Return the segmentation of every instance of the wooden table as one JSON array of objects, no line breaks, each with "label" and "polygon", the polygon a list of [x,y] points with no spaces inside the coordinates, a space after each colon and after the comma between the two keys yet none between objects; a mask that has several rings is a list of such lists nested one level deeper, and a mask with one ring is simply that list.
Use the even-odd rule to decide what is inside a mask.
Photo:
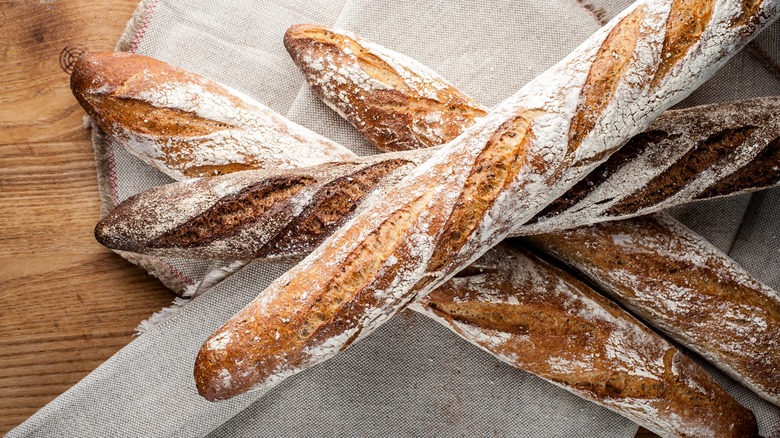
[{"label": "wooden table", "polygon": [[[65,47],[112,50],[138,0],[48,1],[0,1],[0,285],[0,434],[7,432],[77,382],[133,339],[131,335],[139,322],[171,302],[174,296],[153,278],[96,243],[92,233],[99,211],[95,164],[88,131],[82,127],[83,112],[69,91],[68,76],[60,67],[60,55]],[[653,437],[650,433],[641,429],[637,437]]]},{"label": "wooden table", "polygon": [[100,214],[94,157],[88,131],[82,128],[83,112],[69,91],[69,76],[60,68],[59,56],[65,46],[86,47],[92,50],[112,50],[138,0],[90,1],[78,0],[65,2],[0,2],[0,201],[0,377],[0,435],[12,428],[77,382],[134,338],[132,334],[139,321],[172,302],[173,296],[157,280],[99,245],[93,237],[93,228]]}]

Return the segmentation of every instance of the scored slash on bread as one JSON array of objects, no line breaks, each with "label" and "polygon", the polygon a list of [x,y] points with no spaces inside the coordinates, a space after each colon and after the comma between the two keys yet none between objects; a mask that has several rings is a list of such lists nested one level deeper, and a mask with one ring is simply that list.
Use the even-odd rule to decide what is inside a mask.
[{"label": "scored slash on bread", "polygon": [[[259,297],[242,310],[205,343],[196,359],[195,374],[198,390],[209,399],[220,399],[269,385],[280,376],[291,375],[328,358],[370,332],[413,299],[427,294],[466,264],[475,259],[580,179],[656,116],[700,84],[779,12],[777,1],[763,1],[756,7],[737,2],[703,2],[703,6],[712,6],[711,14],[680,26],[678,18],[699,10],[702,5],[668,1],[648,1],[635,4],[564,59],[440,150],[382,197],[372,197],[371,203],[294,268],[271,284]],[[590,75],[595,64],[614,73],[618,78],[601,86]],[[609,101],[603,106],[581,101],[580,95]],[[621,40],[643,50],[619,50]],[[600,88],[597,92],[580,93],[589,86]]]}]

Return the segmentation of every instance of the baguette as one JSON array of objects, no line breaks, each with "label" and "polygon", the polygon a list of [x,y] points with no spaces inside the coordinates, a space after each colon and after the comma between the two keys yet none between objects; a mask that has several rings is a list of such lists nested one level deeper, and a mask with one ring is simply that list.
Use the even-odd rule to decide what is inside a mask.
[{"label": "baguette", "polygon": [[[712,245],[667,215],[654,215],[529,237],[531,242],[581,272],[608,294],[644,320],[697,353],[771,403],[780,407],[780,294],[754,279],[743,269]],[[662,259],[654,256],[659,253],[663,254]]]},{"label": "baguette", "polygon": [[[354,156],[349,150],[288,120],[247,96],[226,86],[149,57],[122,52],[98,53],[84,52],[74,65],[71,77],[71,90],[87,113],[104,132],[122,144],[129,152],[176,180],[224,173],[239,170],[265,168],[293,168],[349,159]],[[300,153],[285,152],[291,148]]]},{"label": "baguette", "polygon": [[412,59],[344,31],[303,24],[293,26],[285,33],[284,44],[314,92],[330,107],[351,123],[369,142],[384,152],[419,149],[441,145],[455,138],[479,118],[485,116],[488,110],[433,71]]},{"label": "baguette", "polygon": [[547,263],[532,253],[507,243],[502,243],[489,251],[471,266],[426,296],[410,305],[412,309],[434,318],[462,337],[509,364],[532,373],[583,398],[600,404],[665,437],[740,437],[757,436],[755,421],[750,412],[741,406],[719,387],[710,375],[672,346],[616,305],[567,273]]},{"label": "baguette", "polygon": [[[780,349],[780,299],[777,292],[760,283],[713,246],[668,216],[639,218],[618,224],[605,224],[530,237],[535,245],[582,271],[644,319],[698,353],[768,401],[780,407],[780,355],[773,354]],[[601,211],[632,213],[698,194],[729,194],[751,185],[777,181],[780,174],[780,122],[776,97],[680,111],[666,111],[647,132],[640,134],[536,217],[566,214],[591,217],[578,203],[596,188],[603,193],[618,193],[633,180],[648,183],[643,189],[620,194]],[[349,81],[325,82],[329,71],[356,70],[372,56],[391,60],[394,53],[347,32],[307,24],[290,27],[285,36],[285,45],[315,91],[324,98],[341,102],[341,113],[365,113],[364,101],[382,107],[387,116],[402,118],[411,112],[420,119],[439,120],[437,108],[422,112],[417,106],[401,107],[377,93],[350,86]],[[388,76],[396,79],[382,90],[404,81],[408,86],[391,88],[403,96],[415,84],[437,75],[418,63],[393,76],[395,63],[387,62],[379,75],[375,63],[363,73],[374,74],[378,80]],[[414,130],[413,144],[424,148],[427,139],[419,138],[429,130]],[[314,61],[325,65],[319,70],[308,67]],[[604,205],[604,195],[595,197],[597,205]],[[452,86],[445,82],[437,88],[452,90]],[[695,277],[681,279],[680,271]],[[610,178],[615,173],[623,178]]]},{"label": "baguette", "polygon": [[158,186],[127,199],[100,220],[95,229],[96,240],[109,248],[154,255],[184,255],[188,258],[205,258],[225,260],[244,260],[256,258],[299,259],[343,224],[372,192],[383,193],[431,155],[428,150],[358,158],[314,167],[280,171],[270,170],[252,170]]},{"label": "baguette", "polygon": [[511,230],[525,222],[616,150],[626,139],[642,130],[661,112],[696,87],[778,13],[778,3],[770,1],[747,5],[735,2],[639,2],[620,15],[560,62],[440,150],[382,197],[373,197],[369,205],[290,271],[275,281],[257,298],[207,340],[195,361],[195,379],[199,392],[209,400],[222,399],[265,386],[329,358],[375,328],[417,296],[423,296],[508,235]]}]

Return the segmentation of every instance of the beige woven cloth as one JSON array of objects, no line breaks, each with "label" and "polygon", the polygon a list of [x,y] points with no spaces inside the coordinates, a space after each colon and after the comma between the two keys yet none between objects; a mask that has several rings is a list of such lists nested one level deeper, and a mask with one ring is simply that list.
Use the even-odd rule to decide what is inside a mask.
[{"label": "beige woven cloth", "polygon": [[[636,426],[621,417],[494,359],[426,318],[410,313],[401,314],[362,342],[332,360],[288,380],[266,394],[250,393],[222,403],[208,403],[197,395],[192,378],[193,359],[200,345],[212,332],[290,266],[254,263],[213,287],[128,345],[86,378],[7,435],[11,436],[435,436],[634,437]],[[375,152],[347,124],[312,95],[281,44],[285,29],[295,23],[335,24],[424,62],[485,105],[494,105],[567,54],[609,18],[628,5],[629,1],[524,0],[412,1],[349,0],[228,2],[143,0],[117,48],[153,56],[227,84],[249,94],[278,112],[362,154]],[[780,190],[678,208],[672,213],[732,256],[766,284],[780,289],[780,225],[777,220]],[[780,26],[774,25],[680,106],[766,95],[779,94]],[[107,144],[95,130],[94,139],[104,211],[141,190],[170,180],[128,154],[119,145]],[[125,254],[179,294],[193,290],[214,266],[211,262],[139,257]],[[714,370],[721,384],[758,415],[762,435],[780,436],[780,411]]]}]

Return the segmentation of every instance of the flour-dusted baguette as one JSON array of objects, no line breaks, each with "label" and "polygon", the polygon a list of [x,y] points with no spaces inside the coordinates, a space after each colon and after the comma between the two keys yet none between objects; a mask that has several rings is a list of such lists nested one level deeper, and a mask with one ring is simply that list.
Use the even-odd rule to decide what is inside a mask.
[{"label": "flour-dusted baguette", "polygon": [[520,226],[595,167],[632,136],[644,130],[658,114],[693,90],[780,12],[777,0],[746,4],[734,1],[702,2],[666,1],[640,1],[610,22],[565,59],[533,81],[439,151],[381,197],[372,197],[369,205],[295,267],[273,283],[205,342],[196,360],[194,374],[199,392],[209,400],[223,399],[261,387],[327,359],[370,332],[416,297],[425,295]]},{"label": "flour-dusted baguette", "polygon": [[[606,224],[531,238],[539,247],[586,271],[592,279],[605,287],[651,324],[657,324],[683,344],[688,346],[774,404],[780,405],[780,306],[779,294],[757,281],[702,238],[668,217],[648,217],[619,224]],[[696,197],[731,194],[752,186],[780,182],[780,100],[774,97],[663,113],[646,133],[640,134],[538,215],[542,228],[554,221],[544,219],[563,215],[565,226],[588,216],[602,221],[605,217],[634,214]],[[285,35],[286,46],[312,86],[323,99],[336,100],[342,113],[366,113],[366,107],[381,105],[387,117],[404,118],[411,109],[420,120],[440,120],[438,108],[400,107],[374,90],[366,90],[349,83],[356,75],[332,77],[341,69],[356,70],[371,56],[393,59],[395,53],[347,32],[313,25],[292,26]],[[394,82],[386,82],[381,92],[405,95],[416,82],[430,84],[437,75],[419,63],[413,63]],[[425,148],[426,139],[421,138],[412,143]],[[417,129],[411,133],[420,137],[429,131]],[[363,123],[361,132],[368,131],[372,123]],[[453,89],[446,81],[437,88]],[[310,68],[314,62],[323,68]]]},{"label": "flour-dusted baguette", "polygon": [[739,405],[715,383],[711,376],[672,346],[616,305],[567,273],[549,264],[530,252],[504,242],[490,250],[470,267],[426,296],[410,305],[411,308],[434,318],[466,339],[511,365],[530,372],[584,398],[605,406],[662,436],[691,437],[741,437],[756,436],[756,425],[751,413]]},{"label": "flour-dusted baguette", "polygon": [[[142,160],[177,180],[247,169],[300,167],[352,158],[353,154],[341,146],[288,120],[247,96],[224,85],[151,58],[123,52],[103,53],[84,53],[75,64],[71,78],[71,88],[76,98],[99,127]],[[298,153],[285,152],[289,148],[296,149]]]},{"label": "flour-dusted baguette", "polygon": [[[531,241],[583,273],[611,296],[647,322],[696,352],[770,402],[780,407],[780,295],[756,280],[723,253],[667,215],[655,215],[612,222],[531,237]],[[654,257],[658,253],[664,254],[663,258]]]},{"label": "flour-dusted baguette", "polygon": [[302,24],[293,26],[285,33],[284,44],[294,61],[302,70],[313,91],[328,105],[350,122],[370,142],[384,152],[417,149],[440,145],[456,137],[479,118],[487,114],[487,109],[448,82],[438,74],[412,59],[365,40],[353,34],[313,25]]},{"label": "flour-dusted baguette", "polygon": [[635,137],[587,176],[548,206],[517,232],[523,234],[534,234],[570,228],[586,224],[639,216],[691,201],[734,195],[777,185],[780,181],[780,115],[777,111],[778,97],[767,97],[723,104],[710,105],[694,110],[668,111],[660,116],[649,130]]},{"label": "flour-dusted baguette", "polygon": [[[633,138],[615,154],[541,212],[518,233],[531,234],[649,213],[685,202],[740,193],[779,184],[780,177],[780,98],[768,97],[691,109],[665,112],[643,133]],[[353,124],[367,140],[382,150],[392,149],[385,139],[398,139],[408,149],[437,145],[453,139],[488,110],[468,97],[426,66],[344,30],[314,25],[295,25],[285,33],[285,46],[316,94]],[[421,90],[440,90],[439,94],[431,94]],[[426,107],[418,103],[426,99],[431,102]]]},{"label": "flour-dusted baguette", "polygon": [[430,151],[423,150],[364,157],[308,168],[280,170],[258,170],[237,172],[219,176],[157,186],[127,199],[99,221],[94,232],[97,240],[109,248],[154,255],[183,255],[189,258],[206,258],[226,260],[243,260],[257,258],[298,259],[307,254],[348,219],[370,193],[383,193],[431,155]]}]

